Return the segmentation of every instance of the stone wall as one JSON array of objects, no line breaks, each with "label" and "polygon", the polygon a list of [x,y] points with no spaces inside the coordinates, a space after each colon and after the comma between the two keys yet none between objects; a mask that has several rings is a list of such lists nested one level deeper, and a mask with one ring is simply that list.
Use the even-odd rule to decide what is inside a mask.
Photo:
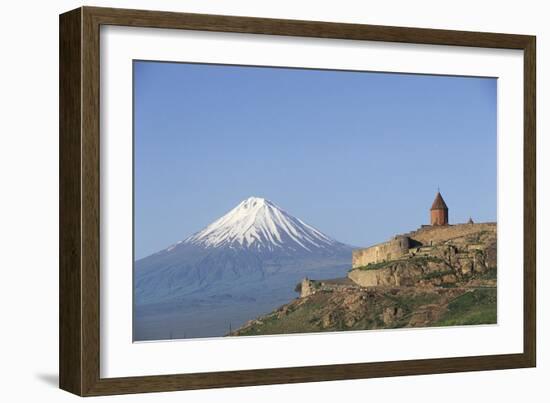
[{"label": "stone wall", "polygon": [[391,265],[382,269],[372,270],[352,270],[348,273],[348,277],[357,284],[363,287],[381,286],[392,287],[415,286],[418,279],[422,276],[423,272],[421,268],[412,264],[402,263],[404,264],[399,264]]},{"label": "stone wall", "polygon": [[410,238],[426,246],[459,237],[484,231],[496,231],[497,223],[479,223],[469,224],[458,224],[447,226],[429,226],[423,227],[416,231],[406,234]]},{"label": "stone wall", "polygon": [[410,245],[410,239],[406,236],[397,236],[389,241],[366,248],[353,250],[352,255],[352,268],[365,266],[371,263],[377,263],[396,259],[408,253]]},{"label": "stone wall", "polygon": [[415,231],[402,235],[395,236],[392,240],[369,247],[353,250],[352,255],[352,269],[370,264],[398,259],[409,254],[409,248],[422,245],[427,246],[460,237],[484,231],[496,232],[496,223],[467,223],[444,226],[425,226]]},{"label": "stone wall", "polygon": [[333,279],[321,280],[311,280],[305,277],[300,284],[300,298],[305,298],[319,292],[348,291],[357,288],[357,283],[352,280],[348,277]]},{"label": "stone wall", "polygon": [[302,298],[309,296],[315,293],[315,286],[313,282],[307,278],[304,278],[301,283],[300,296]]},{"label": "stone wall", "polygon": [[[420,287],[436,287],[445,285],[454,284],[458,281],[465,282],[477,273],[483,273],[497,268],[497,229],[495,224],[491,223],[478,224],[459,225],[452,227],[439,227],[435,230],[425,228],[416,232],[415,238],[410,238],[410,242],[414,244],[419,239],[425,242],[433,240],[433,246],[415,246],[410,249],[407,257],[370,267],[357,267],[348,272],[348,278],[362,287],[405,287],[409,286]],[[478,278],[474,281],[480,281],[491,280]]]}]

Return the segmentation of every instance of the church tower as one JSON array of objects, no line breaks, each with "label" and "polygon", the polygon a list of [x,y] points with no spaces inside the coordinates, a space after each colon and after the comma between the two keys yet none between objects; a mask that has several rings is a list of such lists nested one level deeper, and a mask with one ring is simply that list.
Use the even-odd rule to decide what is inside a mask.
[{"label": "church tower", "polygon": [[431,222],[431,226],[441,226],[448,225],[448,208],[444,200],[439,191],[438,191],[435,198],[430,210]]}]

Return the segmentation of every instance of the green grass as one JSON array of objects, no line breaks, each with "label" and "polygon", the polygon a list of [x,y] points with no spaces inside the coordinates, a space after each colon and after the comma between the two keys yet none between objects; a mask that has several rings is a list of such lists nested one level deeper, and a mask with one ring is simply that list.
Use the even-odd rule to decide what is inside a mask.
[{"label": "green grass", "polygon": [[420,306],[439,302],[440,298],[438,294],[430,292],[417,294],[407,295],[395,295],[387,294],[384,296],[394,302],[396,308],[401,308],[405,314],[409,313],[413,311]]},{"label": "green grass", "polygon": [[[491,324],[496,323],[497,315],[497,293],[496,288],[483,288],[466,291],[446,305],[450,295],[445,292],[433,291],[398,292],[390,291],[378,294],[361,309],[355,323],[347,323],[345,319],[349,319],[347,308],[342,304],[343,300],[333,300],[333,294],[317,293],[308,298],[304,303],[287,306],[287,313],[278,319],[278,312],[260,318],[262,323],[251,325],[239,333],[244,336],[249,335],[283,334],[353,330],[362,330],[386,328],[397,328],[408,326],[412,315],[430,305],[440,306],[439,310],[445,310],[442,316],[434,322],[428,323],[424,326],[445,326]],[[382,321],[383,311],[387,308],[402,309],[403,316],[392,323],[387,325]],[[331,314],[331,324],[326,327],[321,323],[326,314]]]},{"label": "green grass", "polygon": [[278,319],[276,313],[263,318],[261,325],[254,325],[241,332],[242,336],[252,335],[283,334],[299,333],[316,332],[320,331],[318,327],[315,323],[318,318],[318,313],[322,305],[318,303],[311,302],[307,304],[302,305],[291,311],[282,320]]},{"label": "green grass", "polygon": [[367,265],[353,268],[352,270],[378,270],[397,263],[409,263],[418,265],[422,266],[427,264],[429,262],[437,263],[441,263],[444,261],[438,257],[428,256],[418,256],[416,257],[408,257],[408,258],[392,260],[375,263],[371,263]]},{"label": "green grass", "polygon": [[483,273],[479,274],[475,274],[474,277],[485,280],[496,280],[497,278],[497,269],[496,267],[492,267]]},{"label": "green grass", "polygon": [[368,264],[368,265],[356,267],[351,270],[377,270],[385,267],[394,262],[395,261],[382,261],[384,262],[372,263]]},{"label": "green grass", "polygon": [[497,322],[497,290],[492,288],[490,289],[477,289],[462,295],[449,303],[447,312],[439,320],[432,324],[432,326],[445,326],[466,325],[489,324],[493,324]]}]

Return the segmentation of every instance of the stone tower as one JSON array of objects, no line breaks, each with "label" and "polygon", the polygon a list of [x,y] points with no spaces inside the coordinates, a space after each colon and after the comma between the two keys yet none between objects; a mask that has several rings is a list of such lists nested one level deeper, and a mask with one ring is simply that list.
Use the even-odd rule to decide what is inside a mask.
[{"label": "stone tower", "polygon": [[438,191],[435,198],[430,210],[431,222],[431,226],[441,226],[448,225],[448,208],[446,204],[439,191]]}]

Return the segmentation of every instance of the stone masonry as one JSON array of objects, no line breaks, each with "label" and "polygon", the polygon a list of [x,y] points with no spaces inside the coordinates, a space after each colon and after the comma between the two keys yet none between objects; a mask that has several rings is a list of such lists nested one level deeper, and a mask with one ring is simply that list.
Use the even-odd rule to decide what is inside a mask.
[{"label": "stone masonry", "polygon": [[352,267],[354,268],[366,265],[372,263],[377,263],[385,261],[394,260],[408,253],[410,246],[410,239],[406,236],[397,236],[389,241],[375,245],[371,247],[353,250],[352,255]]}]

